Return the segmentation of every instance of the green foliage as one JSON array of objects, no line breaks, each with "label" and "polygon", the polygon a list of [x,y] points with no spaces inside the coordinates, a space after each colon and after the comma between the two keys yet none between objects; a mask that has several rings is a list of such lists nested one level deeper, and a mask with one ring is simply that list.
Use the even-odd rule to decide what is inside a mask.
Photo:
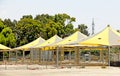
[{"label": "green foliage", "polygon": [[8,27],[7,27],[3,29],[1,33],[3,36],[4,41],[5,43],[4,44],[10,47],[14,47],[15,46],[15,42],[16,42],[15,36],[12,32],[12,30]]},{"label": "green foliage", "polygon": [[0,18],[0,32],[1,32],[3,28],[4,30],[5,26]]},{"label": "green foliage", "polygon": [[3,34],[0,33],[0,43],[2,44],[6,44],[6,40]]},{"label": "green foliage", "polygon": [[110,49],[110,52],[113,53],[119,53],[119,47],[114,47]]},{"label": "green foliage", "polygon": [[81,53],[82,54],[86,54],[90,52],[92,55],[99,56],[100,55],[99,50],[88,50],[90,51],[86,50],[82,50]]},{"label": "green foliage", "polygon": [[25,18],[29,19],[33,19],[32,15],[25,15],[20,19],[25,19]]},{"label": "green foliage", "polygon": [[23,18],[25,19],[20,19],[22,20],[18,21],[18,23],[17,23],[15,28],[16,28],[17,38],[18,46],[20,43],[20,45],[30,42],[35,39],[39,37],[42,31],[41,24],[40,25],[39,21],[28,18]]},{"label": "green foliage", "polygon": [[77,29],[82,33],[88,36],[89,36],[89,34],[87,28],[88,28],[85,24],[81,24],[77,26],[79,27]]},{"label": "green foliage", "polygon": [[16,41],[14,33],[11,31],[13,30],[8,27],[4,25],[2,21],[0,21],[0,43],[10,47],[15,47]]},{"label": "green foliage", "polygon": [[[23,45],[32,41],[36,39],[41,36],[41,37],[45,39],[49,39],[51,37],[56,34],[61,37],[63,38],[72,34],[76,31],[74,28],[73,22],[77,21],[76,20],[74,17],[70,17],[68,14],[62,13],[64,14],[54,14],[56,15],[43,14],[39,15],[41,14],[36,15],[33,19],[33,16],[31,15],[25,15],[21,17],[19,21],[14,20],[12,21],[9,19],[5,19],[4,21],[0,20],[0,43],[6,45],[10,47],[14,47]],[[79,30],[83,33],[87,35],[89,35],[88,31],[87,30],[87,26],[83,24],[80,25],[79,24],[77,30]]]},{"label": "green foliage", "polygon": [[4,54],[5,58],[9,57],[9,56],[8,52],[4,52]]},{"label": "green foliage", "polygon": [[46,39],[50,38],[51,37],[56,34],[61,37],[66,37],[64,36],[69,35],[73,33],[74,32],[74,28],[73,27],[72,22],[75,22],[75,18],[73,17],[68,16],[70,15],[64,14],[55,14],[55,16],[51,16],[47,14],[41,14],[43,15],[38,15],[33,19],[37,20],[41,23],[44,30],[44,32],[43,30],[44,34],[43,38]]},{"label": "green foliage", "polygon": [[72,34],[73,33],[74,33],[73,27],[72,23],[70,23],[66,25],[65,30],[65,35],[68,36]]},{"label": "green foliage", "polygon": [[13,31],[15,26],[15,25],[14,21],[13,23],[10,19],[6,19],[3,21],[4,25],[7,25],[5,26],[10,27]]}]

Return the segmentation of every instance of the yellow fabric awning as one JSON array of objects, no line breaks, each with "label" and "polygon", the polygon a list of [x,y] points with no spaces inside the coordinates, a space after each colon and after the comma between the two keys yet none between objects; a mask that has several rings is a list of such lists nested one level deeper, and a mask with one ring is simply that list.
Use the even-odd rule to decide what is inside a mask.
[{"label": "yellow fabric awning", "polygon": [[[58,42],[62,40],[62,38],[60,38],[59,36],[55,35],[49,39],[45,41],[45,42],[39,45],[35,46],[35,48],[43,48],[44,47],[45,49],[49,49],[49,48],[51,45],[53,45]],[[46,47],[46,48],[45,47]]]},{"label": "yellow fabric awning", "polygon": [[76,32],[69,36],[57,43],[54,45],[61,45],[72,44],[76,44],[86,38],[87,38],[87,36],[78,31],[76,31]]},{"label": "yellow fabric awning", "polygon": [[4,45],[0,44],[0,49],[3,50],[9,50],[12,49]]},{"label": "yellow fabric awning", "polygon": [[29,48],[33,48],[38,45],[43,43],[45,40],[42,38],[40,37],[35,40],[25,45],[15,48],[13,49],[15,49],[28,50]]},{"label": "yellow fabric awning", "polygon": [[109,46],[120,45],[120,41],[119,43],[120,37],[120,33],[119,33],[111,28],[110,26],[107,26],[104,30],[95,35],[94,35],[83,41],[78,44],[89,45],[105,45]]}]

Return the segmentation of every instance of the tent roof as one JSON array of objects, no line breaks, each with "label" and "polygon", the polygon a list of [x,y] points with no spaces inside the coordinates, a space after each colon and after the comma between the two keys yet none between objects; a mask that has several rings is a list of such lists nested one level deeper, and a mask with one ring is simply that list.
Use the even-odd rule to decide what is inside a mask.
[{"label": "tent roof", "polygon": [[42,38],[40,37],[35,40],[25,45],[15,48],[16,49],[25,49],[23,50],[31,48],[40,44],[44,42],[45,40]]},{"label": "tent roof", "polygon": [[9,50],[12,49],[4,45],[0,44],[0,49],[5,50]]},{"label": "tent roof", "polygon": [[76,31],[76,32],[69,36],[57,43],[55,44],[57,45],[61,45],[72,44],[76,44],[82,40],[86,38],[87,38],[87,36],[78,31]]},{"label": "tent roof", "polygon": [[58,37],[60,36],[55,35],[54,36],[47,40],[43,43],[41,44],[36,46],[35,48],[41,48],[39,47],[49,46],[54,44],[62,40],[62,38]]},{"label": "tent roof", "polygon": [[91,45],[105,45],[109,46],[120,45],[120,41],[119,43],[120,37],[120,33],[119,33],[115,30],[114,30],[109,26],[107,26],[104,30],[95,35],[92,36],[85,40],[79,43],[82,44],[88,45],[86,44]]}]

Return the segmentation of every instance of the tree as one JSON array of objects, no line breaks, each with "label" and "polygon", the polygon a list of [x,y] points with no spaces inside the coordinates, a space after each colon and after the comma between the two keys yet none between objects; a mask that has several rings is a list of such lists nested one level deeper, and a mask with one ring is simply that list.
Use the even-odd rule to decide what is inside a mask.
[{"label": "tree", "polygon": [[[15,45],[20,46],[24,44],[28,43],[36,39],[41,36],[42,38],[47,39],[51,38],[52,36],[56,34],[61,37],[63,38],[70,35],[74,33],[75,31],[73,23],[74,22],[77,20],[75,18],[68,15],[68,14],[62,13],[64,14],[58,14],[52,15],[46,14],[36,15],[36,16],[34,19],[32,15],[25,15],[21,17],[19,21],[14,20],[12,21],[9,19],[5,19],[3,22],[1,19],[0,24],[0,35],[1,39],[0,42],[4,44],[9,46],[14,47]],[[87,35],[89,35],[88,31],[87,30],[87,26],[83,24],[80,25],[79,24],[77,30],[79,30],[83,33]],[[16,42],[15,44],[12,42]],[[11,43],[10,45],[7,43]]]},{"label": "tree", "polygon": [[74,17],[70,17],[70,16],[64,13],[65,14],[56,14],[53,16],[47,14],[37,15],[34,19],[39,21],[41,24],[43,30],[44,28],[44,38],[47,39],[54,35],[55,34],[56,34],[61,37],[65,37],[64,36],[72,34],[74,30],[72,22],[75,22],[75,18]]},{"label": "tree", "polygon": [[5,24],[3,25],[7,25],[5,26],[12,28],[10,29],[14,30],[15,24],[9,19],[4,19],[3,23]]},{"label": "tree", "polygon": [[36,15],[36,18],[35,16],[34,20],[38,20],[43,26],[47,24],[48,23],[50,22],[48,21],[53,21],[53,19],[54,17],[47,14],[43,14],[41,15]]},{"label": "tree", "polygon": [[32,15],[25,15],[20,19],[25,19],[25,18],[29,19],[33,19]]},{"label": "tree", "polygon": [[77,29],[82,33],[88,36],[89,36],[89,34],[87,28],[88,28],[85,24],[81,24],[77,26],[79,27]]},{"label": "tree", "polygon": [[72,22],[75,22],[75,18],[74,17],[70,17],[70,16],[64,13],[62,14],[56,14],[54,18],[54,20],[57,24],[58,23],[63,26],[63,29],[60,31],[62,32],[61,37],[65,37],[73,33],[74,31],[73,25]]},{"label": "tree", "polygon": [[44,30],[45,28],[45,39],[47,39],[55,35],[56,33],[57,35],[57,24],[55,22],[51,21],[50,22],[46,24]]},{"label": "tree", "polygon": [[6,27],[3,23],[3,22],[0,18],[0,32]]},{"label": "tree", "polygon": [[68,36],[72,34],[73,32],[74,34],[73,25],[70,23],[66,25],[65,30],[65,36]]},{"label": "tree", "polygon": [[16,40],[15,37],[14,32],[13,34],[12,29],[3,24],[3,22],[4,21],[0,20],[0,43],[5,45],[9,47],[15,47]]},{"label": "tree", "polygon": [[[4,44],[10,47],[15,47],[16,43],[15,45],[16,41],[15,36],[11,29],[8,27],[7,27],[3,29],[1,33],[1,36],[4,40]],[[2,40],[2,42],[3,42],[3,41]]]},{"label": "tree", "polygon": [[34,40],[40,36],[42,36],[42,31],[44,30],[42,30],[40,22],[36,20],[34,20],[30,18],[24,18],[23,20],[23,18],[19,21],[18,22],[16,25],[15,30],[16,28],[16,31],[17,35],[16,33],[17,41],[17,45],[21,45],[25,44]]}]

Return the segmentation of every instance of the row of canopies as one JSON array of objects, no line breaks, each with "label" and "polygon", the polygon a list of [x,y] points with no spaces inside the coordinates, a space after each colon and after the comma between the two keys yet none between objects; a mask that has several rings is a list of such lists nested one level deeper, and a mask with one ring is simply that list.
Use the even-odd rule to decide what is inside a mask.
[{"label": "row of canopies", "polygon": [[[63,39],[56,35],[55,35],[49,39],[48,40],[44,40],[44,39],[40,37],[37,39],[25,45],[11,49],[14,50],[29,50],[31,48],[43,48],[47,50],[48,49],[52,47],[63,46],[67,46],[65,45],[69,46],[73,45],[71,46],[77,46],[75,45],[80,46],[99,46],[103,45],[108,46],[119,46],[120,44],[120,33],[119,33],[115,30],[113,29],[109,26],[108,26],[100,32],[92,36],[88,37],[80,32],[78,31],[77,31],[71,35]],[[10,48],[0,44],[0,49],[9,49],[10,51]]]},{"label": "row of canopies", "polygon": [[22,46],[15,48],[14,49],[28,50],[31,48],[45,48],[43,49],[47,50],[51,48],[55,48],[54,47],[67,45],[72,44],[79,44],[77,43],[81,41],[86,38],[87,38],[87,36],[78,31],[75,32],[75,33],[63,39],[56,35],[55,35],[49,39],[48,40],[44,40],[44,39],[40,37],[37,39],[33,41],[32,42]]}]

